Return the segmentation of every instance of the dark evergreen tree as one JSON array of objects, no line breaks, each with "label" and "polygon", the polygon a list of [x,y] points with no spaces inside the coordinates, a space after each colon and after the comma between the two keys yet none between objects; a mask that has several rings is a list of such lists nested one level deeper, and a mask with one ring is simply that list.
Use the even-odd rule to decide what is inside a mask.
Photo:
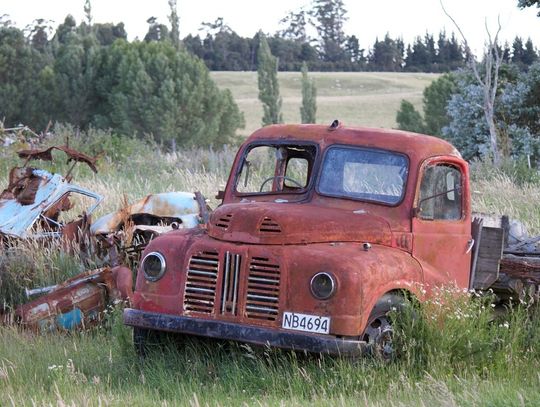
[{"label": "dark evergreen tree", "polygon": [[243,118],[229,91],[220,91],[210,78],[208,70],[201,61],[182,50],[178,51],[170,41],[158,41],[129,43],[119,40],[108,48],[102,69],[110,74],[101,76],[97,83],[98,89],[104,93],[100,95],[105,101],[101,107],[101,113],[95,117],[94,124],[100,127],[110,127],[123,134],[152,134],[157,141],[167,142],[174,140],[181,145],[209,145],[224,144],[230,141],[239,127],[243,126]]},{"label": "dark evergreen tree", "polygon": [[523,67],[524,64],[523,59],[524,53],[523,42],[521,38],[516,36],[513,42],[512,47],[512,60],[511,58],[512,63],[516,64],[522,67]]},{"label": "dark evergreen tree", "polygon": [[403,62],[403,49],[400,42],[392,39],[387,33],[383,41],[376,40],[372,50],[371,51],[368,60],[368,68],[372,71],[401,71]]},{"label": "dark evergreen tree", "polygon": [[35,128],[44,128],[49,120],[54,118],[51,114],[51,98],[50,92],[51,66],[52,61],[50,53],[41,51],[28,44],[22,30],[8,26],[0,28],[0,115],[7,125],[15,125],[21,123],[29,125]]},{"label": "dark evergreen tree", "polygon": [[316,87],[313,79],[309,78],[308,73],[308,68],[306,63],[304,62],[301,69],[302,77],[302,104],[300,108],[301,120],[302,123],[316,123],[316,113],[317,109],[316,98]]},{"label": "dark evergreen tree", "polygon": [[422,117],[412,104],[406,100],[401,100],[400,108],[397,114],[396,119],[399,129],[419,133],[424,133],[424,129]]},{"label": "dark evergreen tree", "polygon": [[148,42],[153,41],[163,41],[170,38],[169,35],[169,30],[167,26],[159,23],[158,22],[156,17],[150,17],[147,21],[149,28],[147,33],[144,38],[144,41]]},{"label": "dark evergreen tree", "polygon": [[127,34],[123,23],[119,23],[115,25],[111,23],[97,23],[92,26],[94,34],[99,44],[103,46],[108,46],[112,44],[115,40],[120,39],[127,40]]},{"label": "dark evergreen tree", "polygon": [[416,37],[416,38],[411,49],[409,46],[409,50],[405,59],[405,67],[407,71],[418,72],[427,71],[429,64],[429,59],[428,51],[425,44],[423,42],[421,37]]},{"label": "dark evergreen tree", "polygon": [[446,111],[448,103],[453,94],[457,93],[456,77],[452,74],[445,74],[434,81],[423,90],[423,103],[425,130],[427,134],[438,136],[442,136],[442,130],[451,121]]},{"label": "dark evergreen tree", "polygon": [[538,54],[533,45],[532,41],[529,37],[525,44],[524,50],[523,51],[522,60],[523,64],[527,66],[527,67],[531,65],[538,60]]},{"label": "dark evergreen tree", "polygon": [[277,74],[278,60],[272,55],[265,35],[259,32],[259,43],[257,63],[258,63],[258,78],[259,98],[263,105],[263,112],[262,125],[265,126],[271,124],[283,123],[281,111],[282,101],[280,95]]},{"label": "dark evergreen tree", "polygon": [[447,113],[447,105],[454,94],[458,93],[458,88],[456,82],[456,78],[454,74],[445,74],[440,77],[431,83],[423,92],[423,115],[415,109],[410,102],[403,100],[397,115],[396,120],[400,129],[418,132],[441,137],[443,134],[443,128],[449,124],[451,119]]}]

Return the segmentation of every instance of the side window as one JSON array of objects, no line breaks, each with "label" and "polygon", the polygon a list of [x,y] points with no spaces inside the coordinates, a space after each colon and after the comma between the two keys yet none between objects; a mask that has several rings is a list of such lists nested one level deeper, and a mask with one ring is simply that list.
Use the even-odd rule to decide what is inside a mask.
[{"label": "side window", "polygon": [[420,194],[418,203],[419,211],[419,218],[427,220],[459,220],[462,216],[462,178],[460,170],[455,166],[448,164],[436,164],[426,168],[424,172],[420,188]]},{"label": "side window", "polygon": [[280,145],[255,145],[248,152],[242,163],[241,170],[236,181],[236,191],[240,193],[249,194],[282,193],[304,193],[310,181],[312,168],[317,152],[316,147],[312,145],[278,144]]}]

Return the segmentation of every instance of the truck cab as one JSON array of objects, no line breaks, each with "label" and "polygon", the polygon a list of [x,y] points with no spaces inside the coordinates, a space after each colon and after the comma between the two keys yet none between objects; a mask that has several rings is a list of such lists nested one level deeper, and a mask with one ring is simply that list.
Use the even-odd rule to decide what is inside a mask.
[{"label": "truck cab", "polygon": [[209,221],[200,228],[172,231],[153,240],[146,248],[139,267],[132,307],[124,310],[124,322],[134,327],[136,345],[141,349],[150,332],[164,331],[262,344],[291,349],[334,354],[357,354],[374,344],[384,350],[389,346],[392,324],[386,313],[393,307],[400,306],[404,295],[423,301],[434,287],[452,284],[464,289],[470,287],[472,238],[468,165],[452,145],[438,138],[395,130],[344,127],[336,121],[330,125],[275,125],[262,128],[249,137],[238,151],[219,207],[211,213]]}]

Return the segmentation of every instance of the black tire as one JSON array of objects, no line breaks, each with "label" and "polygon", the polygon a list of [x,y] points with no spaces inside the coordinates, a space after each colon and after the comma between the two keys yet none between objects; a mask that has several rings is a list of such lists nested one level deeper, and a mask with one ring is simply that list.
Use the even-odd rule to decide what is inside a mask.
[{"label": "black tire", "polygon": [[160,347],[163,343],[162,332],[157,331],[138,327],[133,327],[133,342],[135,350],[138,356],[143,360],[151,351]]},{"label": "black tire", "polygon": [[392,293],[387,293],[380,298],[375,305],[370,314],[367,325],[361,339],[368,343],[368,348],[371,355],[383,361],[391,361],[399,355],[393,345],[393,341],[394,331],[392,322],[390,312],[401,312],[409,305],[404,297],[398,294]]}]

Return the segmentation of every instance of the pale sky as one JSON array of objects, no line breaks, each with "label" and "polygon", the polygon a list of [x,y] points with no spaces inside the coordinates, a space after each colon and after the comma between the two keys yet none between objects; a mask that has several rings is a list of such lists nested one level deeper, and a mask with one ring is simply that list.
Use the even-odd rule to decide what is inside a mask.
[{"label": "pale sky", "polygon": [[[345,27],[346,34],[358,36],[362,48],[369,49],[377,36],[381,40],[387,32],[394,38],[402,37],[406,44],[412,42],[417,35],[423,35],[427,32],[435,34],[435,40],[439,31],[445,28],[448,34],[456,29],[442,11],[439,0],[390,0],[380,1],[344,0],[349,19]],[[197,34],[202,22],[212,22],[219,17],[241,36],[252,36],[260,29],[267,33],[273,33],[280,28],[278,21],[289,12],[310,4],[310,0],[277,0],[267,1],[245,0],[177,0],[180,19],[181,38],[189,33]],[[535,45],[540,47],[540,17],[536,17],[537,9],[533,8],[522,10],[517,9],[517,0],[444,0],[445,7],[460,25],[472,48],[478,51],[483,45],[486,37],[485,22],[493,34],[496,30],[499,15],[502,28],[500,38],[511,43],[516,35],[525,39],[531,37]],[[159,22],[168,24],[168,0],[92,0],[92,12],[95,22],[124,22],[130,39],[144,37],[148,27],[146,21],[151,16],[157,17]],[[18,27],[23,28],[37,18],[54,20],[54,27],[63,21],[66,14],[72,14],[79,23],[83,17],[84,0],[0,0],[0,15],[8,14]]]}]

